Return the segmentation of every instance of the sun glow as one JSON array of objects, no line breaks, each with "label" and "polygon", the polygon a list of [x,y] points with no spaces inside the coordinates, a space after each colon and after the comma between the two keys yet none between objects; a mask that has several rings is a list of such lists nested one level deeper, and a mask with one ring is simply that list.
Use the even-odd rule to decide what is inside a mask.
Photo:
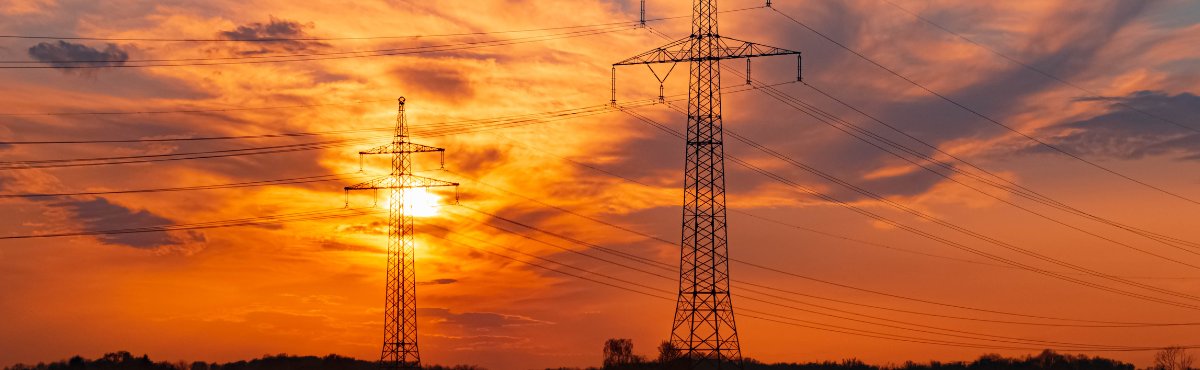
[{"label": "sun glow", "polygon": [[[427,217],[436,216],[440,207],[441,198],[436,194],[430,192],[425,188],[412,188],[408,189],[404,189],[404,209],[406,213],[415,217]],[[384,204],[384,208],[390,208],[392,202],[396,200],[390,195]]]}]

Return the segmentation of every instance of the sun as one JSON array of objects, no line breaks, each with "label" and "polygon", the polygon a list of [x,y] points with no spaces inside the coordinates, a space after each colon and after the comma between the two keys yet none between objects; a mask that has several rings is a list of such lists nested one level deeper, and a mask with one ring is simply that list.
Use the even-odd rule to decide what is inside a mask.
[{"label": "sun", "polygon": [[[440,207],[441,200],[439,196],[430,192],[425,188],[411,188],[403,190],[404,198],[404,210],[406,214],[416,217],[427,217],[436,216]],[[389,208],[394,200],[390,195],[384,204],[384,208]]]}]

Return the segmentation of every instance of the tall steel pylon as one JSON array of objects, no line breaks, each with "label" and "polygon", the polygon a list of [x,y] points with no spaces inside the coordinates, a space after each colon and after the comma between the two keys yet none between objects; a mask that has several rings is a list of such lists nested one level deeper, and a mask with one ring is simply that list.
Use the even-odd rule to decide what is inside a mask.
[{"label": "tall steel pylon", "polygon": [[417,344],[415,251],[413,214],[410,210],[412,205],[406,202],[408,189],[452,186],[456,187],[460,184],[413,175],[412,153],[438,152],[443,154],[444,164],[444,149],[409,142],[409,132],[405,112],[405,98],[400,96],[394,134],[391,143],[360,152],[360,166],[364,155],[391,154],[391,173],[387,176],[345,187],[345,191],[362,190],[384,191],[388,193],[389,219],[384,316],[384,337],[380,362],[384,369],[411,369],[420,367],[420,358]]},{"label": "tall steel pylon", "polygon": [[[799,52],[718,36],[717,0],[694,0],[690,36],[613,64],[613,104],[615,99],[616,66],[647,65],[658,78],[651,65],[666,63],[673,65],[682,62],[690,63],[688,118],[685,150],[684,191],[679,287],[676,310],[672,326],[671,343],[690,361],[693,368],[741,367],[741,352],[729,288],[728,257],[720,75],[720,61],[726,59],[746,59],[748,73],[750,58],[777,55],[796,55],[799,70]],[[661,99],[664,76],[659,79]]]}]

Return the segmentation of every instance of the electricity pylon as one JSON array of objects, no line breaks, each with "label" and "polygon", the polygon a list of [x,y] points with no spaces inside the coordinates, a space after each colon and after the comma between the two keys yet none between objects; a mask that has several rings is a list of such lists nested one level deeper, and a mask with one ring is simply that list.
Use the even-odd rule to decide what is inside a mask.
[{"label": "electricity pylon", "polygon": [[[688,122],[685,147],[684,196],[679,289],[670,342],[690,361],[693,368],[721,368],[731,362],[741,368],[741,354],[729,288],[727,232],[720,79],[720,60],[745,58],[749,72],[750,58],[779,55],[796,55],[799,70],[799,52],[719,36],[717,21],[717,0],[694,0],[690,36],[613,64],[613,101],[615,105],[615,72],[617,66],[646,65],[656,74],[651,65],[667,63],[674,65],[681,62],[690,63]],[[662,89],[663,77],[659,79],[661,101]]]},{"label": "electricity pylon", "polygon": [[405,98],[400,96],[394,135],[391,143],[360,152],[360,167],[363,155],[391,154],[391,173],[387,176],[345,187],[345,191],[360,190],[386,191],[388,195],[389,219],[384,317],[384,338],[380,363],[384,369],[412,369],[420,367],[420,358],[417,344],[415,250],[413,214],[406,198],[409,189],[454,186],[460,184],[430,178],[412,175],[412,153],[442,152],[444,164],[444,149],[409,142],[409,132],[405,114]]}]

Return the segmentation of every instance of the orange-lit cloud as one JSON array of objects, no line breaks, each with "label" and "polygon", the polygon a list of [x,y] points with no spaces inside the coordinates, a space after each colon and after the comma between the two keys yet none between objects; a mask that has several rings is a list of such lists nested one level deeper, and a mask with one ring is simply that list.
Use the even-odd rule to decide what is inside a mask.
[{"label": "orange-lit cloud", "polygon": [[[506,256],[568,271],[540,257],[672,292],[678,283],[583,256],[618,259],[597,246],[674,266],[679,248],[590,219],[671,241],[679,240],[683,142],[604,105],[609,102],[610,64],[666,42],[631,23],[610,33],[440,52],[272,63],[99,69],[80,74],[59,69],[0,70],[0,113],[204,111],[115,115],[0,115],[0,141],[148,139],[334,131],[332,135],[264,139],[55,145],[0,144],[0,161],[164,155],[331,141],[320,149],[232,157],[66,168],[0,169],[0,193],[66,193],[184,187],[336,174],[348,179],[263,187],[0,200],[0,236],[190,224],[292,213],[385,205],[367,192],[344,197],[341,187],[389,172],[387,159],[367,158],[360,176],[357,151],[386,142],[396,114],[395,97],[405,96],[415,142],[447,148],[445,171],[434,153],[416,160],[417,174],[460,182],[460,206],[449,189],[430,190],[441,205],[417,222],[418,300],[423,361],[442,364],[471,363],[494,369],[596,366],[605,338],[634,338],[637,353],[647,355],[668,333],[673,304],[514,261]],[[0,240],[0,367],[125,349],[165,360],[226,361],[276,353],[377,357],[382,323],[386,215],[371,215],[280,224],[64,238]],[[877,0],[775,2],[774,6],[896,71],[1007,125],[1149,183],[1197,198],[1197,134],[1137,111],[1196,127],[1200,117],[1197,6],[1187,2],[898,2],[903,6],[1013,58],[1095,92],[1082,92],[958,39]],[[115,65],[163,58],[209,63],[280,54],[348,53],[543,37],[575,29],[489,34],[476,33],[629,22],[637,17],[637,1],[368,2],[315,4],[269,1],[152,2],[12,1],[0,5],[1,34],[208,39],[202,42],[0,39],[0,60],[40,62],[99,59]],[[1198,321],[1194,311],[1156,305],[1054,280],[923,239],[727,162],[731,255],[738,259],[841,283],[942,302],[1051,316],[1124,321]],[[779,89],[872,132],[957,168],[951,154],[1087,212],[1185,240],[1200,240],[1193,221],[1200,208],[1051,152],[866,63],[767,8],[721,14],[722,34],[804,52],[804,80],[943,152],[889,129],[797,83]],[[1004,199],[1111,239],[1196,263],[1196,255],[1030,201],[963,175],[936,176],[751,89],[723,96],[726,126],[788,156],[907,206],[1046,255],[1193,295],[1200,272],[1068,228],[1003,203]],[[890,341],[800,328],[747,318],[738,320],[744,354],[765,361],[811,361],[855,357],[872,362],[970,359],[985,350]],[[1053,328],[960,321],[825,302],[835,307],[926,324],[1021,338],[1127,345],[1194,344],[1195,327],[1118,329]],[[851,204],[978,249],[1057,272],[1058,267],[964,236],[813,175],[730,139],[726,153]],[[952,315],[977,314],[855,291],[733,264],[735,279],[863,304]],[[657,96],[656,80],[642,68],[618,70],[618,100],[625,103]],[[860,323],[735,298],[735,306],[834,324],[872,328]],[[596,113],[494,127],[495,121],[468,121],[588,107]],[[792,60],[763,60],[754,64],[754,78],[770,83],[795,79]],[[632,109],[678,130],[686,118],[662,104]],[[650,2],[650,18],[688,15],[687,2]],[[653,29],[677,38],[689,33],[685,18],[651,22]],[[666,83],[667,95],[686,92],[686,68],[680,66]],[[583,245],[503,221],[490,213],[595,245]],[[1150,353],[1095,353],[1148,365]],[[346,37],[353,40],[225,42],[233,40]],[[723,1],[722,10],[760,6],[759,1]],[[726,73],[724,85],[739,87],[741,78]]]}]

